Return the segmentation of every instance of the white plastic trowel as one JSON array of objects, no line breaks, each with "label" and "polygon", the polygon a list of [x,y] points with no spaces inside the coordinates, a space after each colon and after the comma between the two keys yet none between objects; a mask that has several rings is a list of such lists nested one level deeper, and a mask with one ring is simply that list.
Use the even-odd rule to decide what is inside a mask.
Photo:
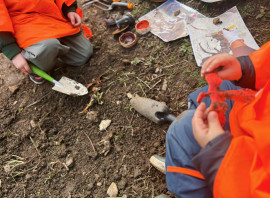
[{"label": "white plastic trowel", "polygon": [[50,82],[54,83],[54,87],[52,87],[53,90],[69,95],[75,96],[79,96],[86,95],[88,92],[87,88],[83,85],[73,80],[63,76],[59,81],[57,81],[42,70],[36,66],[31,63],[29,63],[29,65],[32,71],[36,74],[49,81]]}]

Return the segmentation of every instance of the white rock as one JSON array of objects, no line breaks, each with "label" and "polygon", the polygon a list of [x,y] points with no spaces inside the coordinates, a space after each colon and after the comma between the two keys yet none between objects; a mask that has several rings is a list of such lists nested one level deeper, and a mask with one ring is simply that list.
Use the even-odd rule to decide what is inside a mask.
[{"label": "white rock", "polygon": [[66,163],[65,163],[68,168],[72,167],[74,165],[74,161],[73,157],[67,157],[66,159]]},{"label": "white rock", "polygon": [[36,122],[33,120],[32,121],[31,119],[30,124],[32,128],[36,128],[37,126]]},{"label": "white rock", "polygon": [[11,169],[10,165],[6,164],[8,165],[5,165],[3,166],[4,170],[6,173],[10,173]]},{"label": "white rock", "polygon": [[168,80],[164,79],[162,87],[162,90],[165,91],[167,90],[167,81]]},{"label": "white rock", "polygon": [[130,99],[132,99],[134,97],[131,93],[127,93],[127,97]]},{"label": "white rock", "polygon": [[111,124],[111,120],[102,120],[99,126],[99,130],[101,131],[105,131],[109,126]]},{"label": "white rock", "polygon": [[117,185],[113,182],[112,182],[107,191],[107,194],[111,197],[116,197],[118,194],[118,190]]}]

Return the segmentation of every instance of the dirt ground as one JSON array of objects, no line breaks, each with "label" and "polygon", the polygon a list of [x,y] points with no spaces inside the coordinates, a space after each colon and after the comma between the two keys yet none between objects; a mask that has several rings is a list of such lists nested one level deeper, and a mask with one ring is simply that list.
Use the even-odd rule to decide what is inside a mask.
[{"label": "dirt ground", "polygon": [[[66,67],[60,64],[55,67],[51,74],[58,80],[62,76],[66,76],[87,85],[101,76],[101,84],[93,84],[94,90],[89,89],[89,94],[79,97],[69,96],[53,91],[49,82],[39,86],[32,83],[27,76],[16,70],[9,60],[0,55],[0,197],[76,197],[103,198],[108,197],[107,191],[112,182],[116,183],[118,190],[118,197],[126,196],[147,198],[156,196],[162,193],[173,196],[166,188],[165,176],[150,165],[149,159],[154,153],[165,157],[165,137],[169,124],[158,125],[138,114],[131,106],[127,94],[131,93],[165,102],[173,114],[177,115],[187,108],[187,98],[188,94],[206,84],[199,76],[200,69],[196,65],[189,37],[166,43],[150,33],[144,36],[139,36],[138,44],[128,49],[123,48],[112,34],[116,27],[107,27],[103,19],[110,13],[93,7],[86,7],[84,11],[84,23],[92,28],[94,36],[91,40],[94,46],[94,54],[90,63],[78,68]],[[270,40],[269,10],[270,6],[269,0],[251,0],[233,1],[225,0],[219,3],[207,4],[197,0],[185,0],[180,1],[209,17],[214,17],[237,5],[246,25],[255,39],[259,46]],[[133,16],[137,19],[161,4],[148,0],[134,0]],[[111,120],[110,126],[104,131],[99,131],[99,125],[102,120]],[[84,112],[80,113],[87,105],[94,94],[96,99],[93,105]],[[111,13],[123,14],[127,10],[117,9]],[[84,2],[78,0],[79,6]]]}]

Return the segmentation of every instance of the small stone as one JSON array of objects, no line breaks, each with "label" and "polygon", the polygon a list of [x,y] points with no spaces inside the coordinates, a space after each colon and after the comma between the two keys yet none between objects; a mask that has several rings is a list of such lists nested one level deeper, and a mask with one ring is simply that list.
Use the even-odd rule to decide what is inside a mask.
[{"label": "small stone", "polygon": [[67,163],[65,163],[68,168],[70,168],[74,165],[74,161],[73,157],[67,157],[66,162]]},{"label": "small stone", "polygon": [[127,65],[131,63],[131,61],[127,59],[123,59],[122,62]]},{"label": "small stone", "polygon": [[166,91],[167,89],[167,81],[168,80],[164,79],[162,87],[162,91]]},{"label": "small stone", "polygon": [[117,197],[118,193],[118,189],[116,184],[113,182],[112,182],[107,191],[107,194],[111,197]]},{"label": "small stone", "polygon": [[103,183],[99,182],[98,181],[97,186],[102,186],[102,184]]},{"label": "small stone", "polygon": [[222,24],[222,21],[220,21],[220,18],[214,18],[213,20],[213,24],[218,25],[218,24]]},{"label": "small stone", "polygon": [[118,105],[122,102],[117,100],[116,103]]},{"label": "small stone", "polygon": [[95,179],[98,180],[100,177],[98,174],[94,174]]},{"label": "small stone", "polygon": [[11,92],[13,94],[18,90],[19,86],[17,85],[12,85],[14,86],[9,86],[8,88]]},{"label": "small stone", "polygon": [[127,93],[127,97],[130,99],[132,99],[134,97],[131,93]]},{"label": "small stone", "polygon": [[30,124],[32,128],[36,128],[37,126],[36,122],[33,120],[32,121],[31,119]]},{"label": "small stone", "polygon": [[162,69],[160,68],[156,68],[155,70],[155,74],[161,73],[162,71]]},{"label": "small stone", "polygon": [[99,126],[99,130],[101,131],[105,131],[109,126],[111,124],[111,120],[102,120]]},{"label": "small stone", "polygon": [[174,16],[178,16],[181,12],[182,11],[178,10],[174,12]]},{"label": "small stone", "polygon": [[12,170],[11,169],[10,165],[6,164],[8,165],[4,165],[4,167],[3,167],[5,172],[8,173]]}]

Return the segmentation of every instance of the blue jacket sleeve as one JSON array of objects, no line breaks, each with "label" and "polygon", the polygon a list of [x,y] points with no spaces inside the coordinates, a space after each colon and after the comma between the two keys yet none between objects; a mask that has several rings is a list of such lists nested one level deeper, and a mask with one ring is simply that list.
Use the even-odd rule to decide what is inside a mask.
[{"label": "blue jacket sleeve", "polygon": [[197,155],[193,157],[192,162],[195,168],[201,172],[201,173],[205,178],[208,184],[209,188],[213,191],[213,186],[215,178],[216,175],[220,165],[228,149],[232,139],[232,136],[230,132],[226,132],[218,136],[211,141],[203,148],[201,150]]}]

